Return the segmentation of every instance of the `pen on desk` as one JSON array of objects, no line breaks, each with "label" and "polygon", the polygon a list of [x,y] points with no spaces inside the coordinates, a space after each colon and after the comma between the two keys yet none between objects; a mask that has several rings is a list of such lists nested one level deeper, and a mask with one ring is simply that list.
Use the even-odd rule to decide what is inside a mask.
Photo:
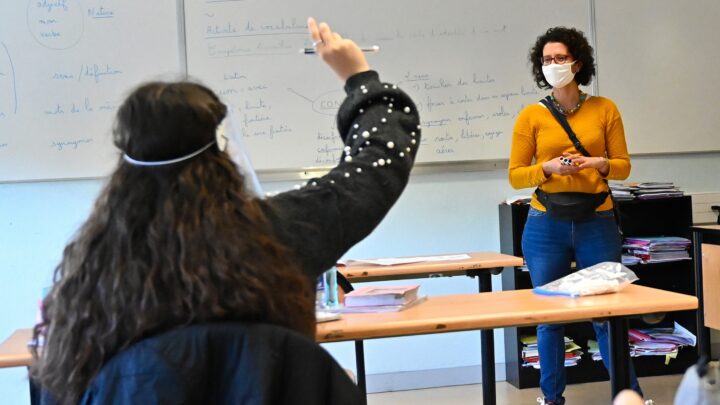
[{"label": "pen on desk", "polygon": [[[361,51],[366,52],[377,52],[381,49],[378,45],[372,45],[374,46],[364,47],[360,47]],[[316,49],[312,47],[308,48],[303,48],[298,51],[302,54],[314,54],[316,53]]]}]

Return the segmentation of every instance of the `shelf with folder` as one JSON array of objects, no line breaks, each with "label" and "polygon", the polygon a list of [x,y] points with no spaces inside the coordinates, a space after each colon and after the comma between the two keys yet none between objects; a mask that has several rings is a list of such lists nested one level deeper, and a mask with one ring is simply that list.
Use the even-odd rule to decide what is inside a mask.
[{"label": "shelf with folder", "polygon": [[[644,236],[666,235],[691,238],[692,213],[691,196],[683,196],[660,199],[619,201],[618,205],[623,235]],[[629,265],[639,278],[638,284],[693,295],[695,291],[692,259],[667,262]],[[588,349],[588,340],[596,340],[592,325],[588,323],[567,324],[565,334],[582,347],[583,355],[577,365],[567,368],[567,380],[568,384],[607,380],[608,374],[600,361],[593,361]],[[508,382],[519,388],[537,387],[539,382],[539,371],[531,367],[523,367],[521,336],[535,334],[535,328],[509,328],[505,330],[506,374]],[[522,233],[529,208],[528,204],[501,204],[499,208],[501,248],[502,253],[523,256],[521,244]],[[684,347],[678,353],[677,357],[666,364],[665,356],[647,356],[632,358],[639,376],[649,376],[681,373],[697,360],[697,351],[696,347]],[[666,315],[653,316],[630,320],[630,328],[672,327],[676,321],[695,335],[697,330],[695,311],[685,311]],[[532,288],[529,272],[520,267],[502,273],[503,290]]]}]

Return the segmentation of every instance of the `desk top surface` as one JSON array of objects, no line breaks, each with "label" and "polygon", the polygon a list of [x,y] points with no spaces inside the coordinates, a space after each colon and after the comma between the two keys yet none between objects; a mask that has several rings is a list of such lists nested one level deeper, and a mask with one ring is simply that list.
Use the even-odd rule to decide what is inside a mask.
[{"label": "desk top surface", "polygon": [[697,297],[636,285],[630,285],[618,293],[575,298],[537,295],[530,290],[501,291],[497,292],[428,297],[427,301],[400,312],[378,313],[344,314],[341,320],[318,324],[316,338],[317,342],[328,342],[470,330],[532,325],[547,323],[563,323],[601,318],[696,309],[698,305]]},{"label": "desk top surface", "polygon": [[[429,297],[426,301],[401,312],[383,313],[344,314],[341,320],[317,324],[316,341],[326,342],[424,334],[552,323],[559,323],[610,317],[697,309],[697,297],[636,285],[630,285],[619,293],[576,298],[540,296],[529,290],[522,290]],[[32,334],[31,329],[21,329],[16,331],[0,345],[0,368],[31,365],[32,360],[27,344]]]},{"label": "desk top surface", "polygon": [[32,329],[18,329],[0,345],[0,368],[23,366],[30,366],[32,359],[27,343],[32,339]]},{"label": "desk top surface", "polygon": [[701,225],[697,226],[692,226],[692,230],[697,230],[704,231],[712,233],[720,233],[720,225]]},{"label": "desk top surface", "polygon": [[355,262],[345,265],[338,265],[337,269],[350,281],[367,281],[400,278],[412,276],[422,277],[435,276],[446,276],[464,274],[469,270],[502,268],[503,267],[520,266],[524,264],[522,258],[495,252],[472,252],[467,254],[471,258],[459,260],[451,260],[420,262],[387,266]]}]

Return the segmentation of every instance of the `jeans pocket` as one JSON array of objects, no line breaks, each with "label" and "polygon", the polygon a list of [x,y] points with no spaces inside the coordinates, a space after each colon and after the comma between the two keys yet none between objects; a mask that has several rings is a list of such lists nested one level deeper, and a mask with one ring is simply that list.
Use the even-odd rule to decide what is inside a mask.
[{"label": "jeans pocket", "polygon": [[532,207],[531,206],[528,213],[528,217],[542,217],[546,215],[546,212],[544,212]]}]

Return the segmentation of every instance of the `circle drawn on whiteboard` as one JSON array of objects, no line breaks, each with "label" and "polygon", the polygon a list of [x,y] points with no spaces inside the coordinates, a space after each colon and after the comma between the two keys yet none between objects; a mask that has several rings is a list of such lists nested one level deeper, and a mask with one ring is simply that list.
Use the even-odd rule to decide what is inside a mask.
[{"label": "circle drawn on whiteboard", "polygon": [[331,116],[335,116],[344,99],[345,93],[343,90],[333,90],[322,94],[313,99],[308,96],[302,94],[291,88],[287,88],[288,92],[292,93],[309,102],[312,104],[312,110],[320,114]]},{"label": "circle drawn on whiteboard", "polygon": [[17,113],[18,104],[17,100],[16,77],[13,62],[8,49],[4,43],[0,41],[0,119],[10,113]]},{"label": "circle drawn on whiteboard", "polygon": [[27,23],[29,31],[40,45],[50,49],[61,50],[70,48],[76,45],[82,37],[84,30],[84,15],[78,0],[28,0]]},{"label": "circle drawn on whiteboard", "polygon": [[336,115],[344,99],[345,95],[344,90],[332,90],[334,91],[327,92],[320,95],[313,101],[313,110],[318,113],[325,115],[332,116]]}]

